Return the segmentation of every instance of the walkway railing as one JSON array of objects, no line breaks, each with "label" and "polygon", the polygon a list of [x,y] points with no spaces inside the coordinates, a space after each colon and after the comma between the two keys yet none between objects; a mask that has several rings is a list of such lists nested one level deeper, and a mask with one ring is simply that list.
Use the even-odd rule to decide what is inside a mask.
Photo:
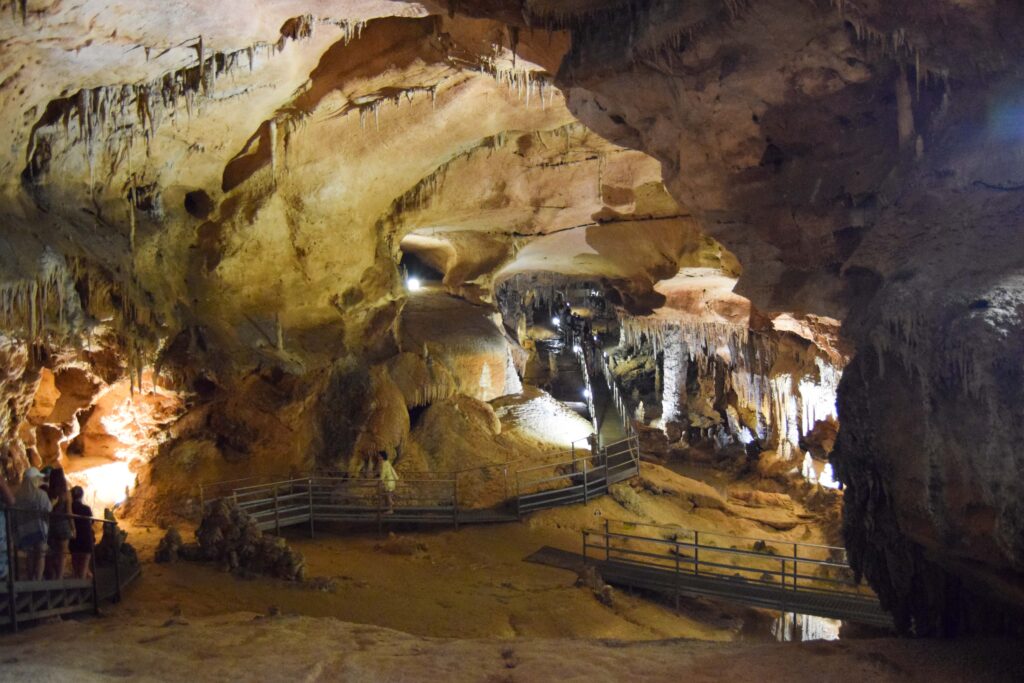
[{"label": "walkway railing", "polygon": [[348,479],[337,477],[310,477],[242,487],[234,490],[230,496],[256,523],[261,530],[279,533],[282,528],[308,523],[311,534],[315,533],[315,522],[345,521],[376,522],[379,526],[389,521],[458,524],[457,487],[454,479],[399,479],[390,497],[395,504],[389,505],[389,494],[382,481],[371,479]]},{"label": "walkway railing", "polygon": [[627,434],[631,435],[635,435],[636,431],[631,418],[631,413],[617,382],[614,374],[608,362],[607,355],[599,349],[596,349],[594,355],[607,385],[611,392],[614,405]]},{"label": "walkway railing", "polygon": [[857,621],[891,627],[891,617],[882,611],[870,589],[856,582],[846,559],[846,551],[841,547],[742,537],[670,527],[605,520],[604,530],[587,530],[582,533],[584,561],[599,566],[603,579],[609,582],[668,592],[678,598],[680,594],[725,598],[753,606]]},{"label": "walkway railing", "polygon": [[[414,480],[435,480],[442,479],[455,481],[457,492],[467,488],[467,479],[474,477],[501,477],[503,484],[502,488],[505,500],[513,498],[515,472],[525,466],[535,464],[536,460],[524,459],[482,465],[445,472],[407,472],[403,475]],[[198,495],[202,509],[208,502],[223,498],[231,497],[235,491],[270,486],[276,482],[301,481],[310,477],[343,480],[345,475],[334,473],[325,473],[309,475],[276,473],[214,482],[203,482],[198,484]],[[545,456],[545,461],[554,465],[565,461],[578,459],[591,452],[589,450],[577,449],[576,444],[587,440],[585,437],[572,442],[569,449],[550,453]],[[363,481],[377,481],[375,478]]]},{"label": "walkway railing", "polygon": [[[639,466],[639,445],[635,436],[611,445],[595,455],[588,450],[569,450],[566,459],[523,467],[516,463],[499,464],[444,474],[424,475],[408,474],[395,482],[395,491],[389,493],[380,479],[355,479],[331,476],[300,477],[234,487],[223,497],[232,499],[255,520],[260,530],[277,532],[286,527],[308,523],[312,535],[316,522],[339,521],[371,522],[380,526],[397,522],[458,524],[473,522],[511,521],[529,512],[545,508],[582,502],[606,493],[609,485],[637,475]],[[467,486],[465,476],[484,473],[491,469],[503,477],[505,495],[501,502],[502,508],[514,504],[515,513],[491,509],[471,509],[459,500],[460,480]],[[206,485],[205,490],[223,489],[220,484]],[[511,496],[510,480],[514,473],[515,494]]]},{"label": "walkway railing", "polygon": [[637,436],[630,436],[623,440],[609,445],[595,456],[579,458],[559,463],[539,465],[519,470],[516,474],[516,507],[519,516],[542,509],[589,501],[607,492],[610,485],[635,476],[639,473],[639,444]]},{"label": "walkway railing", "polygon": [[[120,602],[123,587],[138,575],[123,573],[120,561],[120,537],[116,521],[70,514],[37,511],[14,507],[3,507],[3,515],[7,541],[5,571],[6,576],[0,583],[0,626],[6,626],[17,632],[19,625],[31,621],[66,614],[91,611],[97,614],[102,601]],[[109,570],[105,567],[97,567],[95,548],[89,559],[90,579],[65,578],[49,580],[22,580],[18,557],[14,519],[16,515],[43,515],[52,520],[52,516],[63,516],[70,520],[87,520],[92,524],[102,524],[104,538],[108,532],[113,542],[114,560]]]}]

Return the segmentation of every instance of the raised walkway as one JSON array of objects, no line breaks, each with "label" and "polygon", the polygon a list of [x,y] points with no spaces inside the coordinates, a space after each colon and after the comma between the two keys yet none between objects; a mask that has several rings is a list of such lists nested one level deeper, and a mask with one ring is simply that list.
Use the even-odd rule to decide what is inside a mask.
[{"label": "raised walkway", "polygon": [[[105,529],[110,528],[114,545],[113,551],[114,563],[97,566],[94,553],[91,558],[91,570],[92,578],[31,581],[18,579],[13,544],[8,550],[8,564],[5,578],[0,581],[0,626],[16,632],[20,625],[47,618],[78,613],[98,613],[102,602],[119,602],[124,588],[140,575],[140,567],[136,564],[130,567],[121,562],[120,533],[116,528],[116,521],[88,517],[94,523],[103,524]],[[11,519],[11,514],[39,514],[7,507],[4,515],[8,528],[8,539],[13,538]]]},{"label": "raised walkway", "polygon": [[[379,527],[401,523],[460,525],[514,521],[529,513],[549,508],[587,502],[607,493],[611,485],[639,475],[639,441],[634,434],[593,454],[588,450],[572,450],[545,463],[508,463],[433,475],[412,475],[398,479],[393,496],[394,506],[389,506],[383,483],[376,479],[352,479],[324,476],[312,476],[227,488],[223,485],[204,488],[204,506],[210,493],[215,498],[229,498],[254,519],[261,530],[278,532],[284,528],[306,524],[314,534],[316,524],[326,522],[374,523]],[[460,489],[481,482],[500,483],[505,492],[504,502],[496,507],[483,509],[470,507],[460,500]]]},{"label": "raised walkway", "polygon": [[875,595],[864,585],[856,582],[846,559],[846,550],[839,547],[749,538],[663,526],[639,524],[606,520],[604,529],[583,531],[582,536],[582,561],[597,568],[603,580],[612,584],[650,590],[671,595],[713,598],[755,607],[851,621],[883,628],[893,628],[892,617],[881,608]]}]

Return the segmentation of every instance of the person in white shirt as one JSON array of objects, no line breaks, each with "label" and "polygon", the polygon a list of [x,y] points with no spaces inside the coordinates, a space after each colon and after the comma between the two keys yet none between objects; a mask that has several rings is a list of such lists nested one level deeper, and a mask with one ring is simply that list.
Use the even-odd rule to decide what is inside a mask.
[{"label": "person in white shirt", "polygon": [[9,565],[11,558],[8,552],[8,539],[7,530],[8,526],[6,509],[14,506],[15,498],[9,487],[2,473],[0,473],[0,580],[6,580],[8,575]]},{"label": "person in white shirt", "polygon": [[18,548],[26,552],[28,558],[26,579],[38,581],[43,579],[49,527],[49,514],[52,508],[50,500],[46,493],[39,488],[46,477],[35,467],[29,467],[24,474],[22,482],[15,497],[15,507],[19,508],[17,519]]}]

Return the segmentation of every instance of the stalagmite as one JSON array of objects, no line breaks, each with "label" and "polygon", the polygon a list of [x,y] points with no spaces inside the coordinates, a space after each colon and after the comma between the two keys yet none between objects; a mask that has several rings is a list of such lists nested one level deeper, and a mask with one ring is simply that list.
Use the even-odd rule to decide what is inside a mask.
[{"label": "stalagmite", "polygon": [[269,147],[270,155],[270,165],[272,182],[276,185],[278,175],[277,170],[277,125],[276,120],[271,119],[268,124]]}]

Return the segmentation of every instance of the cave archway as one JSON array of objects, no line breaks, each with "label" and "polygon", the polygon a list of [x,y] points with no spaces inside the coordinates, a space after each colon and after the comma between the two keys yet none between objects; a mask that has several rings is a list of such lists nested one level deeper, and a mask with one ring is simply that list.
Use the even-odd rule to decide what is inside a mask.
[{"label": "cave archway", "polygon": [[418,281],[423,284],[438,284],[444,279],[444,273],[436,267],[426,258],[416,251],[403,249],[399,265],[399,269],[406,282]]}]

